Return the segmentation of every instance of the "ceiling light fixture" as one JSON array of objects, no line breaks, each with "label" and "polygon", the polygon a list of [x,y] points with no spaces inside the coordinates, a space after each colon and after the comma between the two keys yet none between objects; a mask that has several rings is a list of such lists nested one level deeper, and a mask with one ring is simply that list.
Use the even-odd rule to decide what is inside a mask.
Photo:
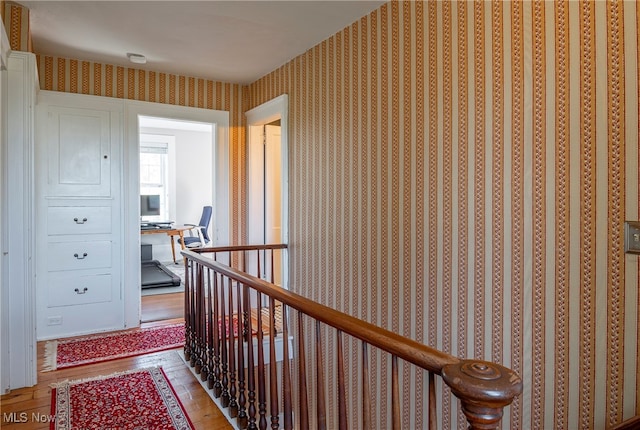
[{"label": "ceiling light fixture", "polygon": [[127,56],[130,62],[138,64],[145,64],[147,61],[146,57],[143,55],[132,53],[128,53]]}]

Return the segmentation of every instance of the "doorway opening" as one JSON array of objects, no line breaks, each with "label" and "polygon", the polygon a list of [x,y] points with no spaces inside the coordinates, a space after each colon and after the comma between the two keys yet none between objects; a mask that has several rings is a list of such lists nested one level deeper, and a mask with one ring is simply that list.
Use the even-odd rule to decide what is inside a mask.
[{"label": "doorway opening", "polygon": [[[248,141],[247,156],[247,235],[249,244],[276,244],[288,242],[288,172],[287,141],[288,100],[287,95],[282,95],[247,112]],[[266,279],[274,279],[275,284],[287,289],[288,271],[286,252],[274,254],[273,274],[270,265],[260,265],[260,276]],[[248,271],[258,270],[257,256],[250,256],[247,265]]]},{"label": "doorway opening", "polygon": [[[214,193],[213,124],[145,116],[139,116],[139,160],[141,279],[141,322],[179,318],[183,317],[184,283],[184,266],[179,252],[183,247],[179,235],[188,236],[195,234],[186,227],[198,224],[204,207],[214,205]],[[210,218],[207,233],[211,236]]]}]

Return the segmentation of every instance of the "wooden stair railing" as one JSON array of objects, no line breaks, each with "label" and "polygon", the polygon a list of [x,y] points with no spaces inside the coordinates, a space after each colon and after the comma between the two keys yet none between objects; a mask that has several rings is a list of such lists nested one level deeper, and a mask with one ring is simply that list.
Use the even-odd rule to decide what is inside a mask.
[{"label": "wooden stair railing", "polygon": [[611,426],[611,430],[635,430],[640,429],[640,415],[636,415],[636,416],[630,418],[612,427]]},{"label": "wooden stair railing", "polygon": [[[470,429],[493,429],[499,426],[504,410],[522,390],[522,381],[515,372],[498,364],[485,361],[460,359],[313,301],[277,286],[274,282],[278,270],[274,254],[286,249],[287,245],[257,245],[253,246],[232,246],[181,251],[185,261],[185,307],[186,337],[184,351],[185,359],[201,378],[233,419],[237,428],[255,429],[332,428],[346,429],[349,424],[349,413],[357,413],[347,405],[356,397],[361,404],[357,412],[361,417],[350,417],[365,429],[384,428],[400,429],[404,418],[401,414],[399,359],[426,371],[428,402],[426,413],[428,429],[437,429],[435,375],[439,376],[459,400]],[[371,392],[371,375],[370,366],[370,346],[390,354],[391,367],[390,396],[391,400],[390,425],[374,421],[374,407]],[[359,393],[347,392],[344,364],[346,335],[361,341],[360,367]],[[335,361],[337,407],[330,411],[327,406],[326,367],[335,359],[325,354],[325,343],[332,340],[321,334],[329,326],[335,335],[336,356]],[[267,281],[246,272],[266,275]],[[309,412],[310,403],[315,403],[315,414]],[[309,346],[315,352],[312,359],[307,352]]]}]

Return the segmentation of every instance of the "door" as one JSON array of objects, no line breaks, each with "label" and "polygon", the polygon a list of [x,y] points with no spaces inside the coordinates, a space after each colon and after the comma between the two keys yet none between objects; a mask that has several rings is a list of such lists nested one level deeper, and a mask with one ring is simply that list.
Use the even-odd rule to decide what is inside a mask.
[{"label": "door", "polygon": [[265,205],[264,218],[264,243],[282,243],[281,227],[281,181],[281,130],[279,125],[270,125],[268,124],[264,126],[265,139],[264,152],[264,201]]},{"label": "door", "polygon": [[[282,162],[281,128],[278,122],[269,124],[256,126],[250,126],[249,135],[248,168],[249,181],[248,186],[248,239],[250,244],[273,244],[282,243],[282,186],[283,182],[282,171]],[[276,285],[282,285],[282,266],[281,251],[275,251],[274,256],[274,268],[273,278]],[[261,264],[261,276],[271,280],[271,264]],[[247,265],[249,273],[256,274],[257,264],[254,254]],[[262,254],[261,259],[270,258],[270,252]]]},{"label": "door", "polygon": [[47,121],[49,191],[52,195],[61,196],[83,196],[110,197],[112,192],[111,187],[112,166],[111,161],[111,138],[110,127],[113,120],[109,111],[81,108],[54,106],[49,106]]},{"label": "door", "polygon": [[[249,244],[280,243],[288,244],[288,236],[288,96],[283,94],[246,112],[248,141],[247,160],[247,240]],[[274,270],[274,282],[286,289],[288,288],[288,250],[280,250],[275,253]],[[262,275],[271,280],[271,274],[266,271],[262,265]],[[254,256],[253,274],[258,266]]]}]

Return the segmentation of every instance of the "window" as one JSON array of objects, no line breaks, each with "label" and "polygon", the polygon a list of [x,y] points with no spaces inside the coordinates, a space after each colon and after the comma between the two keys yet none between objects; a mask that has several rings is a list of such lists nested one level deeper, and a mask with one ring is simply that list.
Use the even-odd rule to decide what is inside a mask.
[{"label": "window", "polygon": [[140,149],[140,195],[160,195],[160,215],[152,217],[152,220],[167,220],[169,217],[168,186],[168,143],[145,142],[141,142]]}]

